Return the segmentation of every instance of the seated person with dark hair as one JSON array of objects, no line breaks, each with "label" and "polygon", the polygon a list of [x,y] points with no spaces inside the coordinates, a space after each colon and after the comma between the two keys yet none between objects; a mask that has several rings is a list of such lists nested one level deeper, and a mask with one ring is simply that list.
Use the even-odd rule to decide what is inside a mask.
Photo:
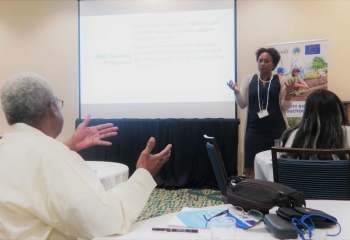
[{"label": "seated person with dark hair", "polygon": [[[347,114],[341,101],[338,96],[329,90],[321,89],[322,90],[317,90],[310,94],[306,101],[304,113],[300,122],[297,126],[285,130],[281,138],[285,147],[319,149],[327,149],[348,148],[350,141],[350,127],[348,127],[348,121]],[[345,159],[349,159],[344,156],[312,156],[305,158],[305,156],[293,156],[293,158],[310,159]]]},{"label": "seated person with dark hair", "polygon": [[[9,124],[10,128],[0,141],[0,239],[75,239],[79,238],[90,239],[95,237],[126,233],[143,209],[152,191],[156,185],[153,177],[170,157],[171,145],[167,145],[164,150],[157,154],[150,154],[155,144],[155,138],[150,138],[146,147],[142,152],[138,160],[135,173],[125,182],[119,184],[113,189],[106,191],[95,173],[77,153],[72,151],[65,145],[54,139],[60,134],[63,124],[63,118],[60,108],[63,102],[58,99],[52,86],[46,79],[39,75],[32,73],[24,72],[12,76],[4,85],[1,92],[2,106]],[[101,142],[101,136],[116,135],[115,128],[112,132],[109,125],[86,128],[87,119],[66,144],[75,150],[96,144],[110,145],[106,142]]]}]

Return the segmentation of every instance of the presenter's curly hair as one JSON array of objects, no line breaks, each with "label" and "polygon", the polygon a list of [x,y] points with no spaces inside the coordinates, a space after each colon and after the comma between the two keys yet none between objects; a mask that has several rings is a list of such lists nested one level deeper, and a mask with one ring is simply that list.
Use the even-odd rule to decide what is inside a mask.
[{"label": "presenter's curly hair", "polygon": [[[297,132],[292,144],[292,148],[330,149],[343,148],[348,148],[346,125],[348,125],[348,119],[346,111],[343,104],[337,95],[328,90],[322,89],[321,90],[317,90],[310,94],[306,101],[303,117],[298,125],[285,131],[281,138],[284,144],[285,144],[292,132],[297,129]],[[331,160],[333,156],[311,156],[311,159],[326,159]],[[344,156],[337,156],[341,159],[349,159]],[[310,159],[303,156],[298,156],[302,159]]]},{"label": "presenter's curly hair", "polygon": [[256,52],[256,60],[257,62],[259,58],[262,53],[266,52],[270,54],[272,58],[274,66],[272,70],[274,70],[277,66],[279,62],[281,57],[278,51],[274,48],[259,48]]},{"label": "presenter's curly hair", "polygon": [[41,119],[43,118],[47,107],[56,94],[51,84],[43,77],[37,74],[29,72],[21,72],[10,77],[4,85],[1,91],[1,99],[2,105],[8,124],[23,123],[35,124]]}]

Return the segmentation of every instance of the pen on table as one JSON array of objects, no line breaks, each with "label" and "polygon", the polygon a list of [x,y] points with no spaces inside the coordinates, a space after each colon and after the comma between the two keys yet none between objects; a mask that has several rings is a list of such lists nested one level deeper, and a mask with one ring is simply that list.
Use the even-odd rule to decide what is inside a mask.
[{"label": "pen on table", "polygon": [[198,229],[188,229],[172,228],[152,228],[152,231],[159,231],[174,232],[181,232],[194,233],[198,233]]}]

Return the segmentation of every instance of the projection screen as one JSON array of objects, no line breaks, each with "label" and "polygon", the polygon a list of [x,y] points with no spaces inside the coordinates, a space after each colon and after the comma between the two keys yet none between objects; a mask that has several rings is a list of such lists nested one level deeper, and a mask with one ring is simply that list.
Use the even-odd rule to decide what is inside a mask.
[{"label": "projection screen", "polygon": [[84,118],[89,112],[93,118],[235,118],[235,105],[233,92],[227,87],[226,82],[231,79],[235,81],[236,71],[235,1],[183,1],[179,0],[107,1],[96,0],[92,1],[79,1],[79,39],[80,117]]}]

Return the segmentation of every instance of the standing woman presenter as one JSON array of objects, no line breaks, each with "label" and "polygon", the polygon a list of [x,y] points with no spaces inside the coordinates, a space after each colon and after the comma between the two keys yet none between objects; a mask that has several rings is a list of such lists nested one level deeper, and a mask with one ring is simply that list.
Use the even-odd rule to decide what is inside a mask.
[{"label": "standing woman presenter", "polygon": [[245,76],[242,81],[240,89],[231,79],[228,85],[234,92],[236,101],[240,108],[244,108],[248,106],[247,114],[245,140],[244,141],[244,173],[248,179],[252,179],[255,177],[254,170],[254,160],[257,153],[270,149],[274,144],[274,139],[279,139],[283,133],[289,126],[287,121],[286,112],[292,104],[291,97],[293,93],[294,85],[295,81],[288,82],[284,76],[275,75],[271,72],[276,68],[280,60],[280,55],[276,49],[272,48],[261,48],[256,51],[256,57],[259,73]]}]

